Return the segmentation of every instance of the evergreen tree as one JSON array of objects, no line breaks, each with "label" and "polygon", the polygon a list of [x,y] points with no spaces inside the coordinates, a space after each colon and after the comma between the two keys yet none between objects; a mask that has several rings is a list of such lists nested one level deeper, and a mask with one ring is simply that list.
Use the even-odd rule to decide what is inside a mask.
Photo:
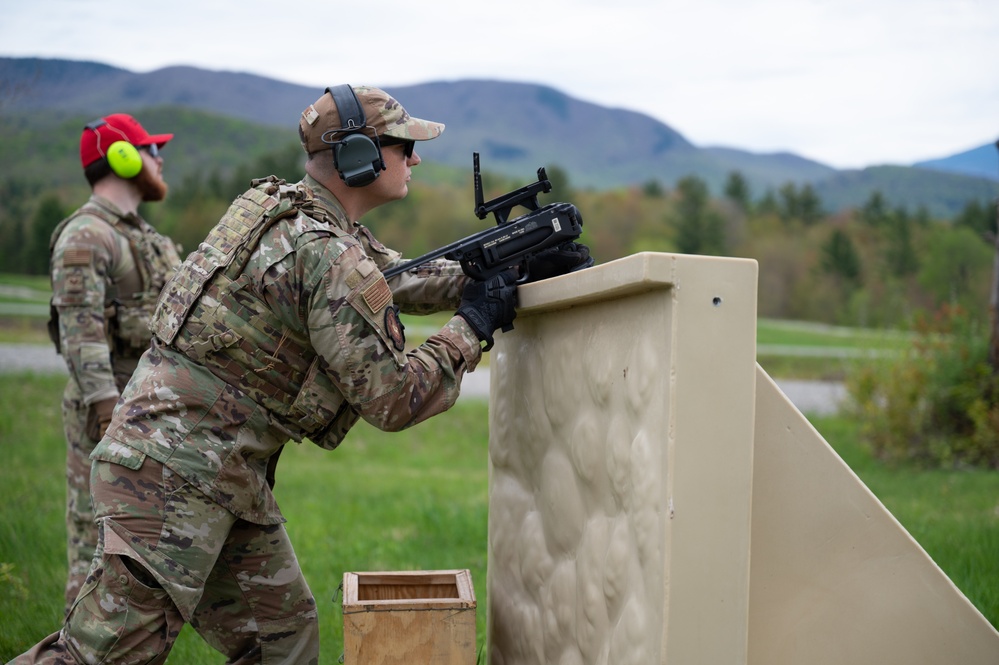
[{"label": "evergreen tree", "polygon": [[30,225],[30,233],[26,249],[24,266],[28,274],[47,274],[49,270],[49,246],[51,235],[57,225],[68,213],[57,196],[53,194],[48,194],[41,200]]},{"label": "evergreen tree", "polygon": [[858,214],[859,219],[866,225],[875,228],[881,227],[887,223],[889,218],[888,206],[881,192],[876,190],[870,196],[860,210]]},{"label": "evergreen tree", "polygon": [[545,166],[547,178],[551,184],[552,188],[550,195],[550,200],[565,201],[571,201],[574,197],[569,175],[567,171],[558,165]]},{"label": "evergreen tree", "polygon": [[756,205],[756,211],[758,215],[780,215],[780,208],[775,195],[771,189],[767,189],[762,197]]},{"label": "evergreen tree", "polygon": [[749,184],[740,171],[734,171],[729,173],[724,189],[724,193],[727,199],[734,203],[742,212],[746,213],[749,211],[751,198]]},{"label": "evergreen tree", "polygon": [[665,192],[664,188],[660,181],[651,178],[642,185],[642,195],[648,198],[662,198]]},{"label": "evergreen tree", "polygon": [[801,215],[801,211],[800,202],[796,186],[792,182],[787,182],[778,190],[779,200],[778,213],[782,221],[787,223],[794,219],[800,219]]},{"label": "evergreen tree", "polygon": [[833,230],[828,240],[822,245],[820,264],[822,270],[849,285],[856,285],[860,283],[861,269],[861,264],[859,255],[853,242],[847,233],[838,228]]},{"label": "evergreen tree", "polygon": [[708,190],[704,181],[695,176],[688,176],[678,182],[677,189],[678,200],[675,207],[673,222],[676,235],[676,244],[679,252],[690,254],[723,254],[725,249],[723,220],[719,214],[710,208]]},{"label": "evergreen tree", "polygon": [[813,187],[809,184],[805,184],[798,193],[797,204],[797,210],[799,218],[806,225],[812,225],[820,221],[825,215],[821,202]]},{"label": "evergreen tree", "polygon": [[954,221],[955,227],[966,227],[987,242],[990,242],[990,237],[994,234],[996,227],[996,206],[984,204],[976,199],[966,204]]},{"label": "evergreen tree", "polygon": [[4,216],[0,222],[0,237],[4,238],[0,248],[0,257],[2,261],[2,271],[17,274],[24,273],[24,263],[27,253],[27,247],[26,234],[21,219],[16,217]]},{"label": "evergreen tree", "polygon": [[928,209],[924,204],[920,204],[917,208],[912,221],[916,227],[923,229],[929,226],[931,219]]},{"label": "evergreen tree", "polygon": [[783,222],[787,223],[793,220],[799,220],[806,225],[815,224],[823,218],[825,214],[822,208],[822,203],[812,185],[806,183],[799,189],[793,182],[787,182],[780,188],[778,193],[780,198],[778,209],[778,214]]},{"label": "evergreen tree", "polygon": [[1,271],[15,273],[24,273],[29,252],[29,239],[26,222],[31,212],[31,206],[37,199],[38,192],[42,189],[41,183],[16,177],[0,179],[0,232],[4,242],[0,245]]},{"label": "evergreen tree", "polygon": [[891,216],[885,231],[887,246],[885,252],[885,260],[892,275],[899,277],[904,277],[916,273],[919,268],[919,261],[912,241],[911,224],[907,214],[904,209],[900,208]]}]

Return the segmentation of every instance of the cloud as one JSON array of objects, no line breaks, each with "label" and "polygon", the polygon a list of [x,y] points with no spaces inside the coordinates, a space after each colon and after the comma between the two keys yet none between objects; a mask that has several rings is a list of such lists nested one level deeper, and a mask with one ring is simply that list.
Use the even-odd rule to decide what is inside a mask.
[{"label": "cloud", "polygon": [[437,80],[485,78],[542,83],[590,102],[644,112],[666,123],[699,145],[723,145],[757,151],[791,151],[839,167],[902,163],[949,154],[989,142],[999,135],[999,83],[994,64],[999,61],[999,4],[991,0],[563,0],[508,0],[501,4],[447,0],[429,5],[391,0],[352,7],[339,4],[324,13],[262,0],[209,2],[176,0],[169,7],[116,0],[36,0],[9,6],[0,33],[3,55],[90,59],[141,72],[176,64],[254,73],[320,88],[339,82],[367,82],[387,87]]}]

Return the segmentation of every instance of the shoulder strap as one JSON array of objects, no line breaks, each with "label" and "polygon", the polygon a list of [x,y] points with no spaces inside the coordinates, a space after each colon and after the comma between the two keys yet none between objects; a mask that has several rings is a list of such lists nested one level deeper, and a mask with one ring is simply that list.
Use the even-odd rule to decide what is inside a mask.
[{"label": "shoulder strap", "polygon": [[188,256],[161,294],[153,318],[156,335],[167,344],[171,344],[209,282],[220,272],[233,280],[242,271],[264,233],[278,220],[297,214],[293,187],[287,187],[284,182],[272,177],[268,179],[252,181],[254,186],[233,201],[226,213],[198,248]]},{"label": "shoulder strap", "polygon": [[89,215],[96,217],[113,227],[115,220],[111,213],[100,206],[92,205],[89,202],[61,221],[55,228],[50,236],[49,249],[51,255],[59,238],[69,223],[80,216]]}]

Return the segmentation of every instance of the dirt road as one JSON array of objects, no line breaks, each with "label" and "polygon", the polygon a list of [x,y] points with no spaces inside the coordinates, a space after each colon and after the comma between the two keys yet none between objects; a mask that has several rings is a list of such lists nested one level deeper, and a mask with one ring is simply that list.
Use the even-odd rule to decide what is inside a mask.
[{"label": "dirt road", "polygon": [[[835,382],[788,380],[775,379],[778,385],[797,407],[801,411],[807,414],[826,415],[835,413],[846,398],[846,390],[842,383]],[[28,371],[48,373],[67,373],[63,358],[55,353],[54,349],[48,346],[24,344],[0,344],[0,372],[9,373]],[[489,368],[482,368],[475,372],[465,376],[462,393],[464,398],[484,398],[488,396],[489,384]]]}]

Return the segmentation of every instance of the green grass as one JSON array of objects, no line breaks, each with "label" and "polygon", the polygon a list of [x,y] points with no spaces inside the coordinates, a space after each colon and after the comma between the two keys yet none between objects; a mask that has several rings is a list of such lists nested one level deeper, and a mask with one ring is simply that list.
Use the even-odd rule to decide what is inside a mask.
[{"label": "green grass", "polygon": [[839,327],[807,322],[759,319],[757,323],[757,361],[772,376],[787,379],[842,381],[851,373],[884,356],[899,352],[911,343],[912,334],[902,331]]},{"label": "green grass", "polygon": [[6,273],[0,273],[0,286],[7,287],[19,287],[36,291],[42,295],[37,298],[47,302],[50,290],[50,279],[48,275],[29,275]]},{"label": "green grass", "polygon": [[820,356],[806,356],[784,355],[758,352],[757,361],[767,372],[770,376],[780,379],[813,380],[828,381],[843,381],[852,372],[871,360],[855,358],[843,358]]},{"label": "green grass", "polygon": [[0,273],[0,343],[15,343],[46,344],[50,343],[46,330],[51,292],[49,277]]},{"label": "green grass", "polygon": [[874,351],[880,350],[893,351],[908,345],[911,339],[911,334],[903,331],[871,329],[834,326],[816,323],[765,319],[759,319],[757,327],[757,343],[763,345],[777,345],[869,350]]},{"label": "green grass", "polygon": [[[442,415],[405,432],[387,435],[361,423],[338,450],[329,453],[309,444],[292,445],[281,458],[276,492],[288,521],[287,527],[319,606],[323,645],[321,663],[335,663],[342,652],[342,616],[334,596],[345,572],[469,568],[478,600],[477,635],[481,646],[485,638],[487,531],[487,403],[469,399]],[[0,447],[6,454],[0,477],[0,618],[0,661],[5,662],[59,626],[65,570],[63,507],[64,448],[58,404],[65,380],[59,376],[0,375]],[[999,622],[999,473],[980,471],[931,471],[887,467],[875,461],[857,442],[857,426],[843,417],[813,419],[817,428],[994,626]],[[169,663],[223,663],[222,657],[208,648],[192,630],[185,627]]]},{"label": "green grass", "polygon": [[[330,453],[310,444],[294,445],[282,455],[275,491],[288,522],[287,527],[319,607],[322,639],[322,663],[335,663],[343,651],[341,606],[332,600],[346,571],[470,569],[478,602],[477,636],[484,643],[487,521],[487,407],[484,401],[461,402],[447,413],[402,433],[384,434],[361,422],[338,450]],[[0,662],[5,662],[60,626],[65,571],[63,502],[65,457],[58,406],[65,378],[27,375],[0,375],[0,446],[6,453],[0,476],[0,608]],[[168,662],[173,663],[222,663],[225,659],[205,645],[191,628],[185,628]]]},{"label": "green grass", "polygon": [[5,461],[0,467],[0,494],[3,507],[0,519],[0,629],[0,661],[5,662],[60,626],[63,588],[66,574],[66,551],[64,510],[65,492],[64,484],[65,448],[61,425],[60,400],[67,379],[58,376],[0,375],[0,450],[4,451]]},{"label": "green grass", "polygon": [[946,469],[926,470],[903,465],[890,466],[877,461],[859,441],[858,425],[849,419],[841,417],[812,418],[813,425],[913,537],[995,627],[999,628],[999,472],[977,469]]}]

